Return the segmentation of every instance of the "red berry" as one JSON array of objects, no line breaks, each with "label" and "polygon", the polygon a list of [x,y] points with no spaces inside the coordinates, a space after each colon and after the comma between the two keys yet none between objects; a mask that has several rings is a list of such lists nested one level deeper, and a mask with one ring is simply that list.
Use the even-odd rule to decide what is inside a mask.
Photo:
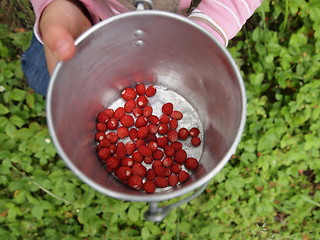
[{"label": "red berry", "polygon": [[107,167],[111,170],[115,170],[117,167],[118,169],[118,167],[120,163],[120,159],[114,156],[111,156],[107,158],[106,163],[106,167]]},{"label": "red berry", "polygon": [[126,88],[122,91],[121,95],[124,100],[130,100],[130,99],[134,100],[136,97],[136,92],[134,88],[132,88],[128,87],[130,88]]},{"label": "red berry", "polygon": [[145,157],[149,157],[152,156],[152,152],[150,148],[144,145],[141,145],[138,150],[141,155]]},{"label": "red berry", "polygon": [[128,180],[128,186],[132,188],[132,189],[139,190],[142,188],[143,184],[143,178],[141,176],[135,175],[131,175]]},{"label": "red berry", "polygon": [[137,106],[142,108],[146,107],[148,103],[148,99],[144,96],[139,96],[136,101],[137,102]]},{"label": "red berry", "polygon": [[114,110],[110,108],[103,110],[103,112],[110,118],[114,116]]},{"label": "red berry", "polygon": [[138,139],[138,133],[137,129],[133,128],[132,127],[129,131],[129,136],[132,141],[137,141]]},{"label": "red berry", "polygon": [[182,170],[178,175],[179,180],[180,182],[184,182],[188,180],[189,178],[189,173],[185,172],[187,171]]},{"label": "red berry", "polygon": [[167,168],[163,166],[156,166],[154,169],[155,174],[160,177],[165,177],[166,175],[166,170]]},{"label": "red berry", "polygon": [[128,128],[133,126],[134,124],[134,120],[132,116],[130,115],[125,115],[120,119],[120,123],[124,126]]},{"label": "red berry", "polygon": [[107,125],[108,129],[113,130],[117,129],[117,128],[119,124],[118,125],[118,120],[114,117],[112,117],[108,119]]},{"label": "red berry", "polygon": [[201,143],[201,139],[198,137],[192,137],[191,142],[192,145],[196,147],[200,145]]},{"label": "red berry", "polygon": [[122,181],[124,181],[128,179],[132,174],[132,170],[128,167],[126,166],[122,166],[120,167],[114,171],[116,177]]},{"label": "red berry", "polygon": [[147,193],[154,193],[156,188],[156,184],[152,181],[146,181],[143,185],[143,190]]},{"label": "red berry", "polygon": [[148,126],[149,130],[149,133],[154,134],[156,134],[158,131],[158,126],[157,126],[153,124],[149,124]]},{"label": "red berry", "polygon": [[109,139],[105,138],[106,139],[102,139],[99,143],[99,146],[104,147],[109,147],[110,145],[111,144]]},{"label": "red berry", "polygon": [[157,141],[158,147],[164,148],[167,144],[168,146],[168,138],[166,136],[162,136],[158,138],[157,137]]},{"label": "red berry", "polygon": [[122,139],[128,136],[129,136],[129,131],[127,127],[121,126],[117,129],[117,134],[120,139]]},{"label": "red berry", "polygon": [[154,169],[159,166],[163,166],[163,162],[160,160],[154,160],[153,164],[152,165],[153,170]]},{"label": "red berry", "polygon": [[126,152],[126,153],[128,156],[132,155],[133,152],[137,149],[136,144],[135,142],[132,141],[126,142],[125,146]]},{"label": "red berry", "polygon": [[185,163],[186,168],[190,170],[195,170],[199,165],[198,160],[194,158],[190,157],[192,158],[187,158],[187,159]]},{"label": "red berry", "polygon": [[151,97],[155,95],[156,91],[156,88],[154,86],[150,86],[146,89],[146,93],[145,93],[147,97]]},{"label": "red berry", "polygon": [[162,151],[159,149],[158,149],[154,151],[152,156],[154,160],[155,159],[158,160],[162,159],[164,155],[163,151]]},{"label": "red berry", "polygon": [[146,89],[146,88],[143,84],[139,84],[137,85],[136,85],[135,89],[137,94],[140,95],[145,95]]},{"label": "red berry", "polygon": [[175,161],[180,164],[184,164],[187,158],[187,154],[185,150],[181,149],[182,150],[179,150],[175,153],[174,158]]},{"label": "red berry", "polygon": [[143,161],[143,162],[147,164],[151,164],[152,163],[154,159],[151,157],[145,157]]},{"label": "red berry", "polygon": [[148,119],[144,116],[140,116],[136,119],[135,126],[135,127],[140,128],[147,125],[148,121]]},{"label": "red berry", "polygon": [[176,119],[171,119],[169,123],[170,128],[172,129],[176,129],[178,126],[178,120]]},{"label": "red berry", "polygon": [[170,117],[167,115],[161,115],[159,119],[159,122],[162,123],[168,124],[170,121]]},{"label": "red berry", "polygon": [[130,113],[133,112],[133,111],[136,106],[136,101],[131,99],[132,100],[129,100],[125,103],[124,108],[124,109],[126,113]]},{"label": "red berry", "polygon": [[154,180],[156,185],[156,186],[160,188],[164,188],[168,186],[168,179],[165,177],[158,177]]},{"label": "red berry", "polygon": [[140,127],[138,130],[138,137],[142,139],[147,138],[147,137],[149,134],[149,128],[146,126],[142,126],[144,127]]},{"label": "red berry", "polygon": [[116,133],[114,132],[111,132],[107,133],[106,137],[110,142],[111,143],[117,143],[118,139],[118,137]]},{"label": "red berry", "polygon": [[135,107],[132,112],[135,117],[137,117],[142,116],[143,112],[143,110],[139,107]]},{"label": "red berry", "polygon": [[182,169],[181,165],[177,163],[173,163],[170,169],[171,169],[171,172],[175,174],[178,174]]},{"label": "red berry", "polygon": [[111,154],[114,154],[116,152],[117,146],[114,144],[110,144],[109,149]]},{"label": "red berry", "polygon": [[132,167],[134,162],[133,163],[133,159],[128,157],[126,157],[122,159],[121,162],[121,166]]},{"label": "red berry", "polygon": [[110,155],[110,149],[108,148],[101,148],[98,152],[98,157],[102,160],[103,160],[107,159]]},{"label": "red berry", "polygon": [[155,173],[154,169],[148,169],[146,175],[146,179],[149,180],[154,180],[155,179],[157,175]]},{"label": "red berry", "polygon": [[171,157],[165,157],[162,162],[164,163],[162,164],[166,167],[171,167],[174,161],[173,160]]},{"label": "red berry", "polygon": [[171,118],[179,120],[183,118],[183,114],[179,111],[173,111],[170,115]]},{"label": "red berry", "polygon": [[181,150],[183,146],[181,142],[175,141],[177,142],[173,142],[172,141],[171,146],[175,148],[176,151],[180,150],[180,148]]},{"label": "red berry", "polygon": [[167,155],[165,156],[171,157],[175,155],[175,149],[170,145],[168,145],[164,147],[164,153]]},{"label": "red berry", "polygon": [[176,130],[172,129],[168,132],[167,136],[169,141],[172,142],[176,142],[178,139],[178,134]]},{"label": "red berry", "polygon": [[158,133],[162,135],[166,135],[168,133],[169,129],[168,125],[164,123],[161,123],[158,127]]},{"label": "red berry", "polygon": [[107,122],[109,118],[107,114],[104,112],[99,112],[97,115],[97,121],[100,123],[106,123]]},{"label": "red berry", "polygon": [[126,151],[125,146],[123,142],[118,142],[117,147],[115,154],[118,158],[122,159],[126,157]]},{"label": "red berry", "polygon": [[147,146],[150,148],[153,153],[157,150],[157,146],[158,147],[156,142],[155,141],[152,141],[148,142]]},{"label": "red berry", "polygon": [[132,174],[135,175],[142,176],[140,177],[145,177],[146,175],[146,173],[147,169],[140,163],[134,163],[134,164],[131,169],[132,170]]},{"label": "red berry", "polygon": [[106,138],[106,134],[103,132],[97,132],[95,135],[95,139],[98,141],[100,141]]},{"label": "red berry", "polygon": [[156,125],[157,126],[160,122],[158,117],[154,115],[150,115],[152,116],[148,116],[150,117],[148,118],[150,123]]},{"label": "red berry", "polygon": [[106,124],[105,123],[101,123],[99,121],[96,125],[96,130],[102,132],[106,132],[108,129]]},{"label": "red berry", "polygon": [[170,115],[172,113],[173,109],[173,104],[169,102],[164,104],[163,104],[162,108],[162,112],[167,115]]},{"label": "red berry", "polygon": [[146,145],[146,141],[143,139],[138,139],[136,142],[136,144],[137,148],[138,148],[143,145]]},{"label": "red berry", "polygon": [[114,114],[114,118],[117,118],[115,119],[120,120],[125,114],[125,109],[123,107],[119,107],[115,110]]},{"label": "red berry", "polygon": [[176,186],[179,182],[179,177],[177,175],[171,174],[168,178],[168,182],[170,186]]},{"label": "red berry", "polygon": [[147,106],[143,108],[143,115],[146,117],[150,117],[152,115],[153,109],[151,106]]},{"label": "red berry", "polygon": [[186,140],[188,138],[189,134],[189,130],[185,128],[180,128],[178,131],[178,133],[179,139]]},{"label": "red berry", "polygon": [[142,154],[138,151],[136,151],[132,153],[132,160],[135,162],[142,162],[144,158]]},{"label": "red berry", "polygon": [[155,134],[150,133],[150,129],[148,126],[149,130],[149,134],[146,139],[146,142],[157,142],[157,138]]},{"label": "red berry", "polygon": [[199,135],[200,131],[198,128],[194,127],[192,128],[191,128],[189,132],[190,132],[190,136],[195,137]]}]

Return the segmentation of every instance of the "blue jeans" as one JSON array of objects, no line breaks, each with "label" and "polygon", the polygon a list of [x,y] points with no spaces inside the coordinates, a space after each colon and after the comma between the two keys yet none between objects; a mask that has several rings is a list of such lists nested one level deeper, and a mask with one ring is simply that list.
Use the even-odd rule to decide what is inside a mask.
[{"label": "blue jeans", "polygon": [[35,91],[43,96],[46,96],[47,91],[50,79],[50,76],[48,72],[47,67],[44,51],[44,47],[37,39],[34,34],[33,35],[30,47],[22,54],[21,59],[22,70],[27,79],[29,86],[35,90]]}]

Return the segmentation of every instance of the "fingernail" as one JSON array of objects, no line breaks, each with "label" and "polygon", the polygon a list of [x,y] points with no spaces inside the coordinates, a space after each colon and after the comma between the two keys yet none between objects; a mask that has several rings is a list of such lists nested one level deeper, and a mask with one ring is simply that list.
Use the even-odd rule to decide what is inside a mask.
[{"label": "fingernail", "polygon": [[54,54],[59,58],[63,58],[61,57],[65,55],[65,52],[69,51],[69,50],[71,47],[69,42],[63,39],[61,39],[57,41],[55,45],[55,49]]}]

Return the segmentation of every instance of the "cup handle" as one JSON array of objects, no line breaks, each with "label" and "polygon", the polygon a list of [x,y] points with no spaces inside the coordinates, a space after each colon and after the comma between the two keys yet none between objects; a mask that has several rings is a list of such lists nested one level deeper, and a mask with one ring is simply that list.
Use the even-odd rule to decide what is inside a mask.
[{"label": "cup handle", "polygon": [[134,0],[133,3],[137,10],[144,10],[144,4],[146,3],[148,5],[149,9],[153,9],[153,4],[152,0]]},{"label": "cup handle", "polygon": [[177,202],[163,207],[158,206],[160,202],[149,202],[149,207],[148,211],[145,212],[144,217],[147,220],[153,222],[158,222],[163,220],[170,212],[170,211],[179,206],[192,200],[197,197],[204,191],[207,186],[209,182],[206,182],[206,183],[199,187],[192,195]]}]

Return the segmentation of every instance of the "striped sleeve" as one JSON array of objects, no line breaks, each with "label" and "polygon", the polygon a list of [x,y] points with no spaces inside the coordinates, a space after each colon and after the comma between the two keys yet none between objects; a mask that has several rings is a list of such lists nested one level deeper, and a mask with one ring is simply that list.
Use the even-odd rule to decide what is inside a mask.
[{"label": "striped sleeve", "polygon": [[192,11],[188,18],[192,19],[211,33],[226,47],[228,43],[228,40],[232,38],[241,30],[242,26],[246,23],[247,19],[251,17],[254,12],[261,4],[263,0],[202,0],[198,7]]}]

